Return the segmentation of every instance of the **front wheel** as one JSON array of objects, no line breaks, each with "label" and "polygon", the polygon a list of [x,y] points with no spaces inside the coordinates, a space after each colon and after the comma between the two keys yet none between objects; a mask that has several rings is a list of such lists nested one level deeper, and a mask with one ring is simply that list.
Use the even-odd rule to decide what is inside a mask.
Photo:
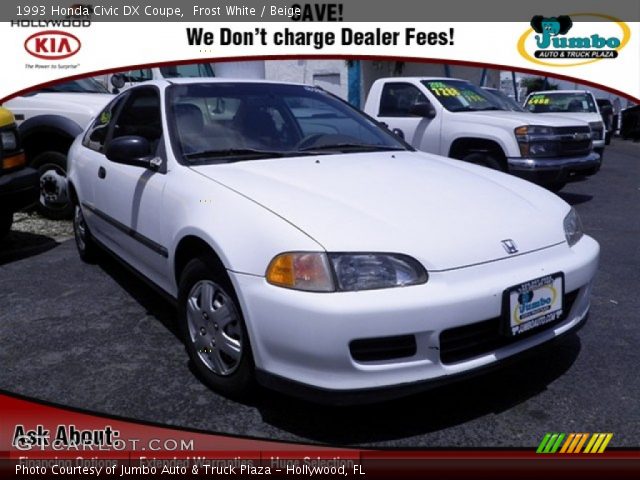
[{"label": "front wheel", "polygon": [[38,170],[39,178],[40,193],[39,200],[37,204],[37,210],[45,217],[56,220],[72,218],[74,207],[68,196],[66,175],[67,161],[66,156],[60,152],[52,151],[47,151],[37,156],[32,163],[33,167]]},{"label": "front wheel", "polygon": [[217,264],[213,258],[203,257],[190,261],[181,274],[178,302],[181,334],[190,358],[196,370],[203,380],[213,389],[230,398],[244,398],[253,390],[255,368],[248,334],[235,294],[226,273],[211,266]]},{"label": "front wheel", "polygon": [[554,182],[547,185],[546,186],[547,189],[555,193],[559,192],[566,186],[567,182],[563,182],[562,181],[558,182]]},{"label": "front wheel", "polygon": [[489,168],[500,171],[504,171],[503,167],[497,159],[488,153],[473,153],[464,157],[463,160],[464,161],[471,163]]}]

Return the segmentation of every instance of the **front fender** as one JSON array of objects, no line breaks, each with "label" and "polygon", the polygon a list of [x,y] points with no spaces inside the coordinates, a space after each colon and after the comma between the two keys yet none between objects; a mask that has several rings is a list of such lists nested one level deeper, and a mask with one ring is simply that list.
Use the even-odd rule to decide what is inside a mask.
[{"label": "front fender", "polygon": [[83,130],[81,126],[69,118],[58,115],[39,115],[30,118],[21,123],[19,127],[19,131],[24,142],[28,142],[29,137],[37,133],[43,132],[52,133],[57,133],[64,136],[67,136],[72,139],[78,136]]}]

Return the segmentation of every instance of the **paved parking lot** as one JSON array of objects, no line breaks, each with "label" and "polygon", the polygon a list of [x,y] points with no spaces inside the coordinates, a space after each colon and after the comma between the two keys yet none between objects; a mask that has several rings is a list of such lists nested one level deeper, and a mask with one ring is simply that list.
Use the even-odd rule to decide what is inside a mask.
[{"label": "paved parking lot", "polygon": [[640,143],[614,141],[599,175],[567,187],[561,195],[580,212],[586,231],[599,241],[602,248],[601,267],[593,295],[590,321],[583,329],[554,347],[504,369],[484,376],[404,399],[361,407],[339,408],[321,407],[262,390],[250,404],[239,404],[218,396],[200,383],[190,368],[183,348],[175,334],[173,308],[113,260],[90,267],[79,262],[73,241],[36,232],[19,232],[0,244],[0,389],[96,412],[223,433],[299,441],[405,447],[460,446],[464,447],[535,446],[546,431],[614,432],[612,446],[640,446],[640,293]]}]

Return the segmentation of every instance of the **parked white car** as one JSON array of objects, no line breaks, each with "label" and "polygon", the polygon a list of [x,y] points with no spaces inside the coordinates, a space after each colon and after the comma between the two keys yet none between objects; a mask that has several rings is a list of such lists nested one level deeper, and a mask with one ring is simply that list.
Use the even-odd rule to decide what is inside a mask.
[{"label": "parked white car", "polygon": [[524,107],[528,112],[535,113],[556,114],[563,117],[576,119],[589,124],[592,134],[594,150],[603,157],[606,140],[605,136],[605,126],[596,99],[590,91],[582,90],[549,90],[530,93],[525,100]]},{"label": "parked white car", "polygon": [[401,394],[486,367],[579,328],[588,316],[591,287],[600,254],[597,242],[584,234],[576,211],[557,196],[522,179],[467,163],[417,151],[340,99],[312,86],[250,81],[177,79],[135,86],[112,101],[70,149],[69,189],[76,205],[74,225],[78,250],[83,259],[92,260],[99,246],[108,249],[177,302],[181,332],[191,360],[208,385],[230,397],[247,393],[255,380],[262,384],[320,401],[349,401]]}]

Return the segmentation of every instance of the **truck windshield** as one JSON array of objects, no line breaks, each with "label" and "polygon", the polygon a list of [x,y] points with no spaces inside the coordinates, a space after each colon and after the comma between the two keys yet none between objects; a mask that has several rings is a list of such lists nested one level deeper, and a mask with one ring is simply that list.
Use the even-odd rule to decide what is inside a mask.
[{"label": "truck windshield", "polygon": [[188,163],[221,162],[310,155],[398,150],[412,149],[407,144],[366,116],[341,100],[316,87],[265,83],[208,83],[176,84],[168,88],[168,116],[171,127],[171,137],[174,147]]},{"label": "truck windshield", "polygon": [[91,78],[86,78],[60,83],[45,87],[33,93],[51,92],[68,93],[109,93],[107,89],[102,84]]},{"label": "truck windshield", "polygon": [[498,90],[494,89],[483,88],[483,90],[489,94],[494,96],[496,101],[497,101],[502,105],[505,110],[509,110],[517,112],[523,112],[525,111],[520,104],[518,104],[515,100],[504,93]]},{"label": "truck windshield", "polygon": [[533,113],[598,113],[594,99],[590,94],[581,92],[548,92],[546,93],[535,93],[529,96],[525,105],[526,110]]},{"label": "truck windshield", "polygon": [[453,112],[470,111],[506,110],[502,103],[498,101],[495,97],[482,89],[466,81],[460,80],[438,79],[440,80],[428,80],[422,81],[423,85],[429,90],[446,109]]}]

